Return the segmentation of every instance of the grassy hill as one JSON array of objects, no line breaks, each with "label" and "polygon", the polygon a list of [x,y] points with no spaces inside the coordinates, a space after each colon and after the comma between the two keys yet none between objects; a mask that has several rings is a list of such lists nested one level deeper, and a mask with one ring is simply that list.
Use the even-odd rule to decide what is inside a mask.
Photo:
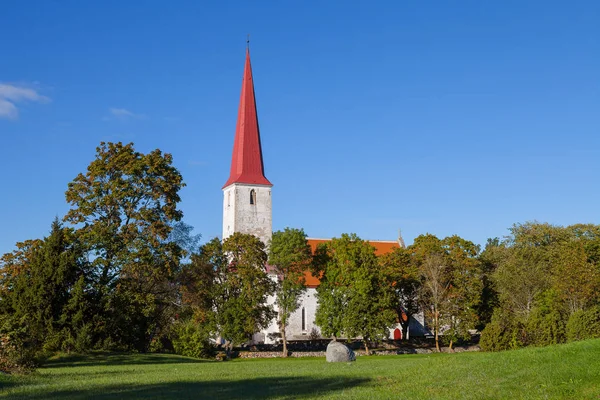
[{"label": "grassy hill", "polygon": [[63,356],[51,360],[34,374],[22,377],[0,376],[0,398],[21,399],[175,399],[198,398],[237,399],[253,398],[270,399],[336,398],[353,399],[594,399],[600,398],[600,340],[586,341],[543,348],[533,348],[497,353],[466,353],[359,357],[355,363],[343,364],[328,364],[322,358],[237,360],[228,362],[205,361],[170,355],[137,355],[99,354],[88,356]]}]

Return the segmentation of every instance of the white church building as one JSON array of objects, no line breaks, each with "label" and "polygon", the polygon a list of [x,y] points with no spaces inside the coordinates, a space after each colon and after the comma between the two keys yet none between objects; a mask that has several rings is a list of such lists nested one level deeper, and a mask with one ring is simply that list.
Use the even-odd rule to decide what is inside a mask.
[{"label": "white church building", "polygon": [[[269,244],[272,236],[272,184],[265,176],[262,154],[261,143],[249,50],[247,49],[231,164],[230,175],[223,188],[223,225],[222,236],[224,240],[236,232],[255,235],[265,244]],[[317,307],[316,290],[320,281],[307,272],[306,277],[307,289],[302,298],[300,308],[291,316],[286,335],[289,340],[297,340],[308,339],[311,335],[319,334],[319,327],[314,324]],[[267,329],[254,335],[255,343],[273,343],[279,332],[276,318]],[[397,241],[369,241],[375,247],[377,255],[385,254],[405,244],[400,237]],[[410,322],[409,329],[410,334],[419,335],[425,332],[422,314]],[[309,238],[308,241],[314,252],[318,244],[330,240]],[[390,339],[400,339],[401,331],[399,326],[390,331]],[[269,299],[272,304],[275,299]]]}]

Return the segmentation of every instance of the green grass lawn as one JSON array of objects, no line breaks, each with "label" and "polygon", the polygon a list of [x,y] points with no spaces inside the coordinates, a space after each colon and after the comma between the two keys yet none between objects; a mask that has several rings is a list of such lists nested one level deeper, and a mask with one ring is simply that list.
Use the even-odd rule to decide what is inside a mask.
[{"label": "green grass lawn", "polygon": [[498,353],[474,353],[359,357],[355,363],[326,363],[323,358],[237,360],[226,362],[205,361],[170,355],[121,355],[99,354],[88,356],[62,356],[49,361],[35,373],[27,376],[0,376],[0,398],[21,399],[135,399],[139,398],[160,399],[211,398],[232,399],[258,398],[269,399],[333,398],[356,399],[555,399],[600,399],[600,339],[543,348],[534,348]]}]

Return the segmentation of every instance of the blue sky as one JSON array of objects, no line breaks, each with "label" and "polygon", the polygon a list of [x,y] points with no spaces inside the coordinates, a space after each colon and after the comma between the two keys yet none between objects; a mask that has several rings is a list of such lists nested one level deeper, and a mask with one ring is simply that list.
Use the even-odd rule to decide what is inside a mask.
[{"label": "blue sky", "polygon": [[69,182],[91,162],[100,141],[134,142],[137,150],[146,152],[156,148],[171,153],[188,186],[181,192],[184,220],[207,240],[221,234],[222,204],[221,188],[228,175],[242,75],[246,34],[251,33],[251,51],[267,178],[273,182],[274,229],[302,226],[310,237],[333,237],[351,231],[366,239],[395,239],[400,228],[407,242],[428,231],[441,237],[456,234],[480,244],[489,237],[504,236],[513,223],[535,220],[564,225],[583,222],[600,224],[600,1],[428,1],[321,2],[317,1],[257,2],[253,1],[4,1],[0,15],[0,137],[3,151],[0,160],[0,254],[12,249],[16,241],[45,236],[55,215],[61,217],[69,210],[63,196]]}]

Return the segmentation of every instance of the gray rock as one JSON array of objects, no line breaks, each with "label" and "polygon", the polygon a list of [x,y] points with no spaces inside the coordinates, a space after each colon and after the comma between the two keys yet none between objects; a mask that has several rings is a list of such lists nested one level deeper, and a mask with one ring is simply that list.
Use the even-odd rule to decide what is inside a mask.
[{"label": "gray rock", "polygon": [[326,362],[348,362],[355,361],[355,353],[349,348],[343,344],[337,341],[333,341],[328,344],[326,351]]}]

